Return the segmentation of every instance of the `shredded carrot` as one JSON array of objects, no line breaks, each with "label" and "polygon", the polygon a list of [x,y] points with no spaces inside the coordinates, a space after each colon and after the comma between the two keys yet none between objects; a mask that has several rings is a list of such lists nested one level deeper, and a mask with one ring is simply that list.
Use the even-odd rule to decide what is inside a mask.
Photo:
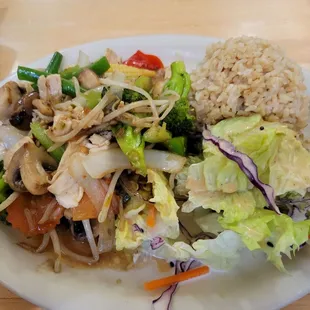
[{"label": "shredded carrot", "polygon": [[144,289],[147,290],[154,290],[180,282],[184,281],[209,273],[209,267],[207,266],[203,266],[196,268],[185,272],[174,275],[159,279],[144,283]]},{"label": "shredded carrot", "polygon": [[148,213],[146,221],[147,226],[152,227],[154,227],[156,223],[156,208],[154,207],[155,206],[150,204],[149,206]]}]

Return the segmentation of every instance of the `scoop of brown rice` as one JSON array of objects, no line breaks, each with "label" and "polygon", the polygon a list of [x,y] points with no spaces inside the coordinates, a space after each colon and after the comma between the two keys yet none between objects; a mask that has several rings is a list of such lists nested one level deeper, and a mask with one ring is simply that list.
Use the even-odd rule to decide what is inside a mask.
[{"label": "scoop of brown rice", "polygon": [[301,68],[294,62],[287,58],[282,50],[268,41],[253,37],[247,37],[243,36],[214,44],[207,48],[204,60],[191,75],[193,96],[191,102],[196,111],[198,121],[210,124],[214,124],[223,119],[238,116],[246,116],[256,113],[261,114],[265,120],[275,122],[282,122],[297,130],[304,128],[307,124],[309,99],[305,92],[306,88]]}]

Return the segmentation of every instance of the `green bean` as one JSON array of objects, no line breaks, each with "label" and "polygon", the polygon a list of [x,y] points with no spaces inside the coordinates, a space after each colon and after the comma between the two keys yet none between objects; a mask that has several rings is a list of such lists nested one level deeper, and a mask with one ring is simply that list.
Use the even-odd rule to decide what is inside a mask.
[{"label": "green bean", "polygon": [[45,71],[46,73],[51,74],[57,74],[59,70],[63,57],[64,56],[60,53],[56,51],[53,56],[48,65]]},{"label": "green bean", "polygon": [[[36,83],[38,79],[41,75],[46,76],[48,76],[48,73],[44,72],[34,69],[21,66],[19,66],[17,71],[17,75],[20,80],[25,80],[31,82]],[[62,91],[63,93],[72,97],[76,96],[74,84],[72,82],[62,78],[61,80],[62,86]],[[80,92],[84,92],[86,91],[84,88],[80,87]]]},{"label": "green bean", "polygon": [[88,66],[82,68],[77,65],[73,67],[70,67],[66,69],[62,72],[60,73],[61,77],[66,79],[70,79],[74,76],[76,77],[86,68],[87,68],[93,71],[99,76],[103,74],[105,72],[110,68],[110,65],[106,57],[104,56],[102,57],[93,63]]},{"label": "green bean", "polygon": [[74,76],[78,76],[79,74],[82,70],[80,66],[77,65],[75,66],[64,69],[64,71],[60,72],[61,77],[65,79],[70,79]]},{"label": "green bean", "polygon": [[[34,136],[46,150],[51,147],[54,143],[47,135],[44,128],[42,128],[40,124],[36,122],[30,123],[31,131]],[[55,151],[50,152],[50,155],[58,162],[60,162],[62,156],[63,156],[65,149],[64,147],[60,147],[54,150]]]}]

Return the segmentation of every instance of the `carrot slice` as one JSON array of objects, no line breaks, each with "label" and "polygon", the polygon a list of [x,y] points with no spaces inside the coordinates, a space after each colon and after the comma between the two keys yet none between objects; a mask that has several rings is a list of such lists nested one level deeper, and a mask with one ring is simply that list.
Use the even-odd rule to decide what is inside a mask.
[{"label": "carrot slice", "polygon": [[[56,198],[50,194],[46,194],[39,196],[34,196],[28,193],[23,193],[6,209],[8,213],[7,221],[12,224],[12,227],[19,230],[23,233],[28,236],[33,236],[47,233],[48,232],[55,228],[56,225],[59,224],[60,220],[63,215],[64,211],[63,207],[56,203],[52,209],[49,217],[44,223],[40,224],[39,223],[48,206]],[[30,227],[25,214],[25,209],[27,209],[28,214],[31,220],[33,227]]]},{"label": "carrot slice", "polygon": [[174,275],[159,279],[144,283],[144,289],[147,290],[153,290],[161,288],[167,286],[172,285],[172,284],[184,281],[209,273],[209,267],[207,266],[203,266],[196,268],[185,272]]},{"label": "carrot slice", "polygon": [[148,213],[146,221],[147,226],[152,227],[154,227],[156,223],[156,208],[154,207],[155,206],[150,204],[149,207]]},{"label": "carrot slice", "polygon": [[73,221],[77,221],[89,219],[93,219],[98,217],[98,212],[96,208],[93,204],[88,196],[84,193],[83,197],[82,198],[77,207],[71,209],[72,211],[72,217]]}]

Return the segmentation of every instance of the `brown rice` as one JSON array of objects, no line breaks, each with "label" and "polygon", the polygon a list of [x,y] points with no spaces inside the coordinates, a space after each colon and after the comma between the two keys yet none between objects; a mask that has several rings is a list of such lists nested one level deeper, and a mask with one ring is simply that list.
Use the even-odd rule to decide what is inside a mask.
[{"label": "brown rice", "polygon": [[198,121],[210,124],[214,124],[223,119],[238,116],[246,116],[256,113],[261,114],[265,120],[286,123],[297,130],[304,128],[307,124],[309,99],[305,93],[306,88],[301,68],[294,62],[287,58],[282,50],[268,41],[257,38],[244,37],[232,38],[224,42],[218,42],[207,48],[204,60],[191,75],[192,83],[192,98],[191,103],[196,110]]}]

